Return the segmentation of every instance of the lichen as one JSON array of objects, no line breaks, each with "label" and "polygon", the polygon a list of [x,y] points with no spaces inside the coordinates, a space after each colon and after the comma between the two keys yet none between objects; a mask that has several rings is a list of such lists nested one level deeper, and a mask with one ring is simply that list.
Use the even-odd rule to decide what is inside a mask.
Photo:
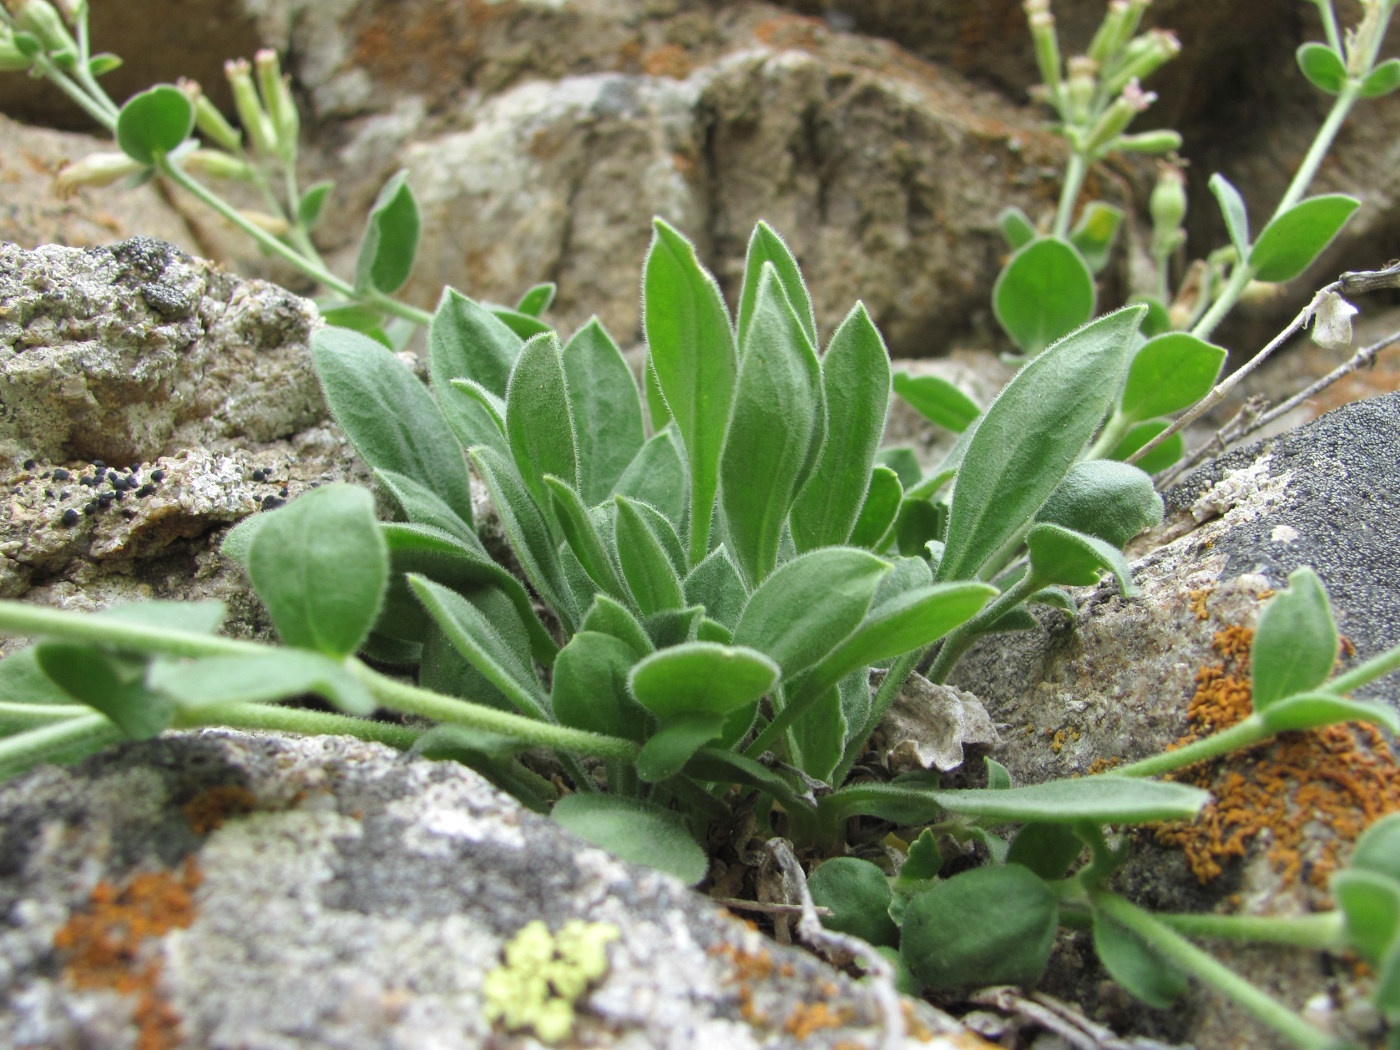
[{"label": "lichen", "polygon": [[557,1043],[573,1031],[576,1004],[592,982],[602,977],[608,969],[606,945],[621,935],[616,925],[569,920],[553,935],[543,921],[535,920],[523,926],[504,948],[504,963],[489,972],[484,979],[485,1017],[511,1031],[530,1030],[545,1043]]}]

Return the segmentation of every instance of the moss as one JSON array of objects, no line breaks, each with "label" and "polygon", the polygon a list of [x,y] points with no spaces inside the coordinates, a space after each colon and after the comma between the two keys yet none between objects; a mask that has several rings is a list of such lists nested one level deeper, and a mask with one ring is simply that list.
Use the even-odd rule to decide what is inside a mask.
[{"label": "moss", "polygon": [[607,972],[606,944],[618,938],[621,932],[612,924],[569,920],[557,933],[551,934],[543,921],[536,920],[524,925],[504,948],[504,963],[489,972],[484,979],[485,1017],[512,1031],[530,1029],[545,1043],[557,1043],[572,1033],[576,1005],[590,984]]}]

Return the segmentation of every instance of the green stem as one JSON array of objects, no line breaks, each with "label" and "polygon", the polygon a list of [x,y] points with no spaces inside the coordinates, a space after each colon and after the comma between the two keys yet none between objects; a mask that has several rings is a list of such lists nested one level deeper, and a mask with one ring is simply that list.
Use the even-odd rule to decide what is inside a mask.
[{"label": "green stem", "polygon": [[936,658],[925,677],[937,684],[944,683],[958,661],[979,634],[984,633],[1003,616],[1025,600],[1043,585],[1043,581],[1036,581],[1028,567],[1024,576],[974,617],[946,636]]},{"label": "green stem", "polygon": [[1187,936],[1286,945],[1323,951],[1340,951],[1347,947],[1343,918],[1340,912],[1330,912],[1288,917],[1186,913],[1153,913],[1156,920]]},{"label": "green stem", "polygon": [[95,751],[124,739],[126,735],[102,714],[90,713],[48,725],[0,738],[0,781],[43,763],[51,755],[80,747]]},{"label": "green stem", "polygon": [[78,84],[52,62],[45,54],[35,55],[34,66],[47,78],[97,122],[110,132],[115,132],[117,111],[105,108],[98,99],[93,98]]},{"label": "green stem", "polygon": [[70,641],[111,647],[149,654],[190,658],[237,655],[262,655],[268,648],[258,643],[169,628],[159,627],[92,614],[74,613],[11,600],[0,600],[0,634],[23,636],[54,636]]},{"label": "green stem", "polygon": [[91,714],[93,709],[84,704],[48,703],[29,703],[0,701],[0,724],[41,726],[65,719]]},{"label": "green stem", "polygon": [[1337,1044],[1332,1037],[1306,1022],[1292,1010],[1231,970],[1153,916],[1125,899],[1107,891],[1095,890],[1090,892],[1092,903],[1102,914],[1134,933],[1167,961],[1231,999],[1260,1021],[1304,1050],[1332,1050]]},{"label": "green stem", "polygon": [[385,744],[400,750],[408,750],[427,730],[390,723],[370,720],[333,713],[286,707],[270,704],[239,703],[201,707],[178,719],[178,727],[226,726],[235,728],[272,730],[301,735],[342,735]]},{"label": "green stem", "polygon": [[1319,687],[1316,691],[1339,696],[1344,696],[1363,686],[1400,668],[1400,646],[1397,646],[1370,659]]},{"label": "green stem", "polygon": [[178,167],[162,157],[155,162],[158,170],[245,233],[266,250],[337,293],[353,301],[369,303],[386,313],[403,318],[417,325],[426,326],[432,321],[432,314],[375,292],[361,293],[318,263],[306,257],[278,238],[255,226],[222,199]]},{"label": "green stem", "polygon": [[1116,408],[1094,443],[1083,455],[1084,460],[1104,459],[1118,445],[1131,427],[1132,421]]},{"label": "green stem", "polygon": [[1066,168],[1064,181],[1056,212],[1053,228],[1053,236],[1067,239],[1073,218],[1074,208],[1088,173],[1088,162],[1084,155],[1074,150],[1070,155]]},{"label": "green stem", "polygon": [[1105,771],[1117,776],[1155,776],[1227,753],[1234,750],[1251,746],[1273,735],[1265,727],[1261,715],[1254,713],[1238,723],[1211,736],[1171,751],[1163,752],[1130,764]]}]

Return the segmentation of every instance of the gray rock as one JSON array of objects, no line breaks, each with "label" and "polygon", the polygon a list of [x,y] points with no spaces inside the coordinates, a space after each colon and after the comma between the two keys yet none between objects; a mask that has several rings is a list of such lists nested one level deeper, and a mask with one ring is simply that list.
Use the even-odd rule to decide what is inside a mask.
[{"label": "gray rock", "polygon": [[[643,1049],[873,1046],[880,1014],[868,988],[796,949],[782,948],[665,875],[622,863],[519,807],[462,766],[427,761],[345,738],[300,739],[207,731],[122,747],[70,769],[44,767],[0,788],[0,916],[0,1045],[17,1046],[243,1047],[247,1050],[535,1047],[531,1034],[496,1031],[483,1013],[483,979],[501,964],[502,947],[526,924],[540,919],[554,932],[571,919],[615,928],[606,974],[581,998],[569,1046]],[[900,1046],[950,1049],[969,1045],[967,1032],[926,1005],[906,1002],[912,1034]]]}]

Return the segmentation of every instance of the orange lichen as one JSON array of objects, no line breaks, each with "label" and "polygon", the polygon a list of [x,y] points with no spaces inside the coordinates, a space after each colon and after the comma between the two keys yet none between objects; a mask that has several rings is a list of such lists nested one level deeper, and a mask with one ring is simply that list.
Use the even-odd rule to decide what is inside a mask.
[{"label": "orange lichen", "polygon": [[813,50],[818,48],[825,34],[825,27],[817,19],[799,15],[787,14],[763,21],[754,28],[754,35],[759,41],[768,47]]},{"label": "orange lichen", "polygon": [[1051,736],[1050,748],[1054,753],[1059,754],[1067,743],[1080,740],[1080,732],[1075,727],[1068,727],[1057,730],[1052,730],[1048,728],[1044,731],[1046,735]]},{"label": "orange lichen", "polygon": [[[1370,823],[1385,813],[1400,811],[1400,769],[1386,741],[1375,727],[1354,722],[1310,730],[1284,733],[1250,748],[1180,770],[1175,778],[1208,789],[1214,797],[1195,823],[1172,822],[1155,829],[1159,841],[1182,848],[1193,872],[1203,884],[1220,875],[1228,858],[1244,856],[1253,843],[1264,835],[1266,856],[1283,879],[1293,884],[1301,880],[1322,892],[1341,855]],[[1174,746],[1194,742],[1239,722],[1252,712],[1248,667],[1252,630],[1233,626],[1216,633],[1212,645],[1226,660],[1200,669],[1196,677],[1196,691],[1188,707],[1189,730]]]},{"label": "orange lichen", "polygon": [[1087,775],[1093,775],[1102,773],[1121,764],[1121,758],[1117,756],[1111,757],[1102,757],[1094,759],[1087,768]]},{"label": "orange lichen", "polygon": [[78,988],[105,988],[139,997],[132,1016],[137,1028],[137,1050],[169,1050],[178,1044],[179,1017],[157,993],[161,967],[159,959],[140,964],[140,948],[147,938],[162,936],[171,929],[188,927],[196,916],[192,895],[203,879],[191,857],[179,876],[167,871],[137,874],[123,890],[103,881],[91,891],[89,911],[73,915],[54,936],[54,945],[65,957],[65,976]]},{"label": "orange lichen", "polygon": [[257,807],[257,797],[245,787],[233,785],[216,785],[198,795],[180,808],[194,832],[199,835],[204,835],[222,826],[228,819],[254,811]]},{"label": "orange lichen", "polygon": [[1211,588],[1192,590],[1187,593],[1190,600],[1189,609],[1201,620],[1209,620],[1209,612],[1206,605],[1208,599],[1213,592]]},{"label": "orange lichen", "polygon": [[851,1022],[856,1012],[847,1005],[834,1009],[824,1002],[815,1003],[800,1003],[795,1006],[783,1025],[784,1031],[798,1039],[805,1039],[817,1031],[826,1028],[840,1028]]},{"label": "orange lichen", "polygon": [[665,77],[679,80],[684,79],[693,71],[693,65],[686,51],[682,46],[674,44],[665,44],[644,54],[641,61],[643,71],[648,75],[656,77]]}]

